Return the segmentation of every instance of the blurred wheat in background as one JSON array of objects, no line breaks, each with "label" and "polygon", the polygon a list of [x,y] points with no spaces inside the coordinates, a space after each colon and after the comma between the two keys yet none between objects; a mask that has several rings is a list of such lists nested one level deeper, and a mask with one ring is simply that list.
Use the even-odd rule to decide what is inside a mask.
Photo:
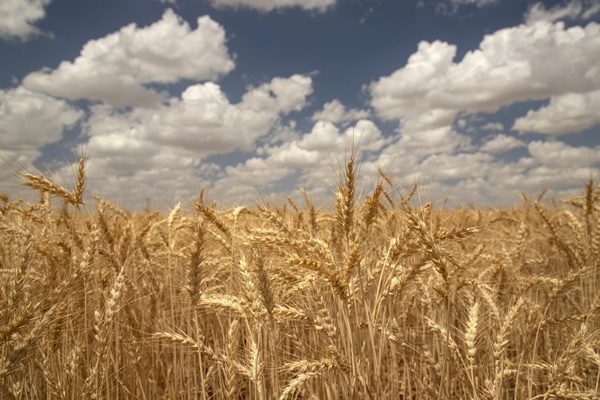
[{"label": "blurred wheat in background", "polygon": [[591,180],[578,198],[542,202],[524,196],[521,204],[508,209],[440,208],[416,200],[417,187],[405,194],[383,171],[371,194],[359,196],[357,166],[352,158],[345,166],[330,210],[315,208],[308,193],[303,192],[305,203],[270,204],[224,209],[200,195],[189,212],[180,204],[168,212],[130,213],[99,197],[84,203],[85,161],[81,158],[72,190],[39,175],[23,175],[24,184],[40,192],[40,201],[32,205],[0,195],[0,398],[7,399],[530,399],[563,398],[598,399],[600,376],[600,228],[600,190]]}]

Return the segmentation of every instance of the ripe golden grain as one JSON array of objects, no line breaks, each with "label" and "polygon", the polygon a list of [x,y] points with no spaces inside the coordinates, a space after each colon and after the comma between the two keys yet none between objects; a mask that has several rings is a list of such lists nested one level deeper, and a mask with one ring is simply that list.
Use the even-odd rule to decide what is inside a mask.
[{"label": "ripe golden grain", "polygon": [[[415,204],[416,185],[403,197],[391,176],[382,171],[372,191],[362,197],[357,165],[352,157],[344,167],[331,210],[317,209],[304,189],[304,208],[292,201],[221,210],[215,202],[207,205],[203,193],[194,203],[195,214],[188,215],[181,204],[167,212],[131,213],[98,196],[95,210],[82,206],[85,195],[85,160],[76,165],[73,189],[68,189],[43,176],[24,174],[25,184],[41,193],[39,203],[29,204],[0,194],[0,399],[62,398],[131,399],[231,399],[366,398],[389,399],[475,398],[488,399],[539,398],[597,398],[600,336],[600,189],[590,180],[580,196],[564,200],[561,207],[525,196],[523,203],[508,209],[437,209],[431,204]],[[58,196],[63,204],[57,207],[50,196]]]}]

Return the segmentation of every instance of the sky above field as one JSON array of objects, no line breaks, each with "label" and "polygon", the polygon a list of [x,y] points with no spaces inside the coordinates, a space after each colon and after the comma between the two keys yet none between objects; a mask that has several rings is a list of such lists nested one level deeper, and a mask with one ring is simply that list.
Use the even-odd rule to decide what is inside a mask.
[{"label": "sky above field", "polygon": [[508,205],[519,201],[520,192],[536,195],[546,188],[557,199],[580,192],[590,178],[600,179],[600,3],[596,1],[456,0],[28,0],[0,0],[0,155],[5,167],[0,173],[0,191],[16,196],[24,194],[13,171],[21,165],[52,172],[57,180],[71,181],[73,159],[84,150],[87,156],[87,190],[127,207],[167,207],[195,196],[203,189],[224,206],[287,195],[297,196],[302,186],[323,206],[335,188],[336,173],[354,148],[361,163],[361,186],[368,192],[381,168],[406,190],[418,181],[427,199],[453,204]]}]

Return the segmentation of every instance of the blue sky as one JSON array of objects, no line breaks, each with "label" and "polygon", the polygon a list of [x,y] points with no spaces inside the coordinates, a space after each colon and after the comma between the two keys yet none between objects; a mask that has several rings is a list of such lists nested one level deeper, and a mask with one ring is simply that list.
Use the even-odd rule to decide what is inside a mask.
[{"label": "blue sky", "polygon": [[[13,166],[30,162],[69,182],[74,149],[88,149],[88,190],[131,208],[145,205],[170,206],[205,189],[223,204],[240,204],[269,196],[297,196],[303,186],[317,201],[330,199],[338,160],[343,160],[354,142],[360,142],[362,184],[367,191],[382,167],[405,188],[418,181],[429,199],[457,204],[508,205],[518,201],[520,192],[536,194],[545,189],[558,198],[576,194],[590,178],[598,178],[600,165],[600,3],[592,0],[531,1],[521,0],[109,0],[99,2],[75,0],[0,0],[0,146],[3,161]],[[23,194],[14,175],[7,170],[0,172],[0,191],[19,196]]]}]

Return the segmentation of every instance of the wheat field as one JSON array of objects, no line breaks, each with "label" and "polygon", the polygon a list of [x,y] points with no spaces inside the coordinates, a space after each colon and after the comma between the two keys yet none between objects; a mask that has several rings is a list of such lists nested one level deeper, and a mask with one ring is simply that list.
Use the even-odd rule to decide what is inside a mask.
[{"label": "wheat field", "polygon": [[361,195],[354,158],[346,163],[330,210],[316,208],[307,192],[301,205],[289,199],[284,204],[263,203],[226,209],[200,195],[188,206],[179,204],[168,212],[131,213],[98,196],[85,202],[85,160],[81,158],[72,189],[61,186],[44,176],[22,174],[24,184],[39,192],[39,202],[32,204],[0,195],[0,398],[5,399],[559,399],[600,399],[600,189],[591,181],[581,189],[581,196],[553,201],[537,201],[524,195],[521,203],[510,208],[439,207],[416,200],[416,187],[404,193],[383,170],[372,192]]}]

